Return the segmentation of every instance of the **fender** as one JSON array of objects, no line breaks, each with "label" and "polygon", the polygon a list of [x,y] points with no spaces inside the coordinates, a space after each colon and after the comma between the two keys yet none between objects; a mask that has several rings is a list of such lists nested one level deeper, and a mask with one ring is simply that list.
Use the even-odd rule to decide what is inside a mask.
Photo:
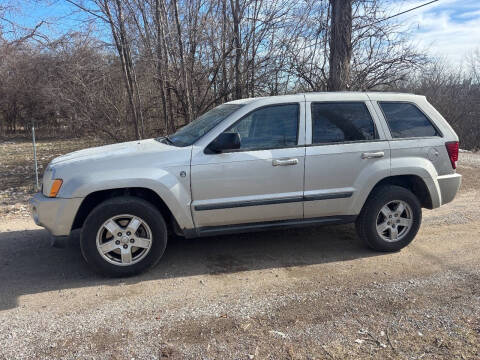
[{"label": "fender", "polygon": [[190,176],[181,177],[176,175],[185,170],[186,166],[172,166],[164,169],[160,168],[147,168],[141,167],[130,170],[131,176],[125,176],[125,170],[115,170],[109,169],[78,175],[66,182],[65,187],[61,189],[61,196],[72,198],[83,198],[92,193],[103,190],[110,190],[122,188],[131,188],[136,187],[143,188],[147,188],[155,192],[164,202],[174,216],[181,229],[190,229],[194,227],[191,215],[190,206],[191,201],[190,188]]},{"label": "fender", "polygon": [[406,175],[415,175],[422,178],[428,189],[432,203],[432,208],[438,208],[442,203],[441,191],[437,180],[438,174],[433,164],[428,159],[420,157],[402,157],[400,158],[391,158],[391,176]]},{"label": "fender", "polygon": [[364,169],[360,174],[355,183],[354,187],[358,190],[349,212],[353,214],[359,214],[368,197],[376,185],[386,178],[391,177],[405,175],[415,175],[422,179],[427,187],[432,201],[432,207],[435,208],[440,206],[442,202],[441,193],[437,178],[437,171],[431,162],[424,158],[416,157],[410,157],[406,158],[388,159],[391,162],[389,170],[385,170],[389,167],[383,162],[379,162],[372,166]]},{"label": "fender", "polygon": [[175,220],[182,229],[194,228],[190,208],[191,199],[190,182],[190,175],[191,147],[171,147],[153,139],[111,145],[83,150],[61,157],[52,162],[54,176],[63,180],[63,184],[58,194],[59,198],[83,198],[97,191],[125,188],[146,188],[156,193],[175,216]]}]

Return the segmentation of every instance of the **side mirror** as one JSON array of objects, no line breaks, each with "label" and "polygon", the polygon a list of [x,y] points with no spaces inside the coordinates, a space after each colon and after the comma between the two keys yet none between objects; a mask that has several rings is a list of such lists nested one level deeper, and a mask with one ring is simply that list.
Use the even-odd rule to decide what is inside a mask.
[{"label": "side mirror", "polygon": [[216,153],[221,153],[222,151],[229,150],[239,149],[241,144],[240,137],[239,133],[221,133],[216,139],[209,144],[208,148],[211,152]]}]

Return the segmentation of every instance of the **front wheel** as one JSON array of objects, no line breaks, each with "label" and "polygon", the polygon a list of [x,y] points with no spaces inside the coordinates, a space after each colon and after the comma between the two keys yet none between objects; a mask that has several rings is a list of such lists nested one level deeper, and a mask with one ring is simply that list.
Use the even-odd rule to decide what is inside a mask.
[{"label": "front wheel", "polygon": [[359,236],[370,248],[380,251],[397,251],[408,245],[415,237],[420,227],[422,216],[421,206],[419,201],[413,193],[407,189],[399,186],[392,185],[382,187],[378,189],[370,196],[356,222],[357,232]]},{"label": "front wheel", "polygon": [[167,227],[161,213],[150,203],[142,199],[126,196],[107,200],[94,208],[85,221],[81,236],[81,246],[82,254],[93,270],[104,275],[116,277],[135,275],[142,272],[155,265],[163,255],[167,241]]}]

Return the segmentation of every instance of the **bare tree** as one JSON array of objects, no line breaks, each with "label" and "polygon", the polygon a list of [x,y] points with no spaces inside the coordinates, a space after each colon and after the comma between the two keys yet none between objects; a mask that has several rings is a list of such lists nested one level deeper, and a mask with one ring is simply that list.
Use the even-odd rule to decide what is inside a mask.
[{"label": "bare tree", "polygon": [[[92,14],[98,19],[102,20],[109,26],[122,67],[125,86],[128,95],[129,103],[129,111],[134,132],[134,138],[140,139],[143,135],[143,117],[140,97],[134,62],[132,58],[131,42],[128,36],[124,6],[126,2],[121,0],[94,0],[93,3],[97,8],[89,8],[87,4],[80,0],[66,0],[88,14]],[[127,123],[129,118],[126,118]]]},{"label": "bare tree", "polygon": [[472,79],[472,80],[475,84],[480,85],[480,48],[477,48],[475,51],[468,56],[468,63],[470,75]]},{"label": "bare tree", "polygon": [[[18,32],[20,42],[12,43],[11,33],[0,38],[0,135],[25,134],[33,117],[38,124],[40,133],[48,133],[77,135],[92,134],[118,140],[156,136],[171,133],[214,106],[236,98],[282,94],[305,91],[393,89],[425,93],[445,113],[468,148],[478,146],[479,131],[475,122],[478,116],[479,56],[471,55],[469,70],[463,73],[431,66],[431,61],[410,43],[408,35],[385,15],[385,3],[379,0],[331,1],[327,0],[144,0],[67,0],[88,17],[88,22],[110,35],[111,43],[95,38],[89,27],[51,41],[36,41],[37,35],[23,39],[29,32]],[[351,28],[350,34],[341,29],[349,24]],[[0,6],[0,25],[2,25],[2,10]]]}]

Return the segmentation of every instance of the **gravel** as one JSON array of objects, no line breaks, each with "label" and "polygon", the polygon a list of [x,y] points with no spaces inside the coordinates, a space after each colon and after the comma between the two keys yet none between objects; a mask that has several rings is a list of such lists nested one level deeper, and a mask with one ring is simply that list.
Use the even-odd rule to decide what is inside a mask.
[{"label": "gravel", "polygon": [[414,242],[400,252],[384,254],[367,250],[357,240],[353,226],[349,225],[248,234],[192,240],[172,239],[162,262],[149,273],[126,279],[104,279],[92,273],[80,255],[76,233],[63,249],[51,248],[47,232],[33,224],[24,208],[23,191],[19,196],[6,194],[6,204],[0,205],[0,359],[256,359],[480,359],[480,219],[478,183],[480,176],[480,158],[479,154],[461,153],[459,168],[465,179],[461,192],[454,202],[433,211],[425,211],[422,228]]}]

